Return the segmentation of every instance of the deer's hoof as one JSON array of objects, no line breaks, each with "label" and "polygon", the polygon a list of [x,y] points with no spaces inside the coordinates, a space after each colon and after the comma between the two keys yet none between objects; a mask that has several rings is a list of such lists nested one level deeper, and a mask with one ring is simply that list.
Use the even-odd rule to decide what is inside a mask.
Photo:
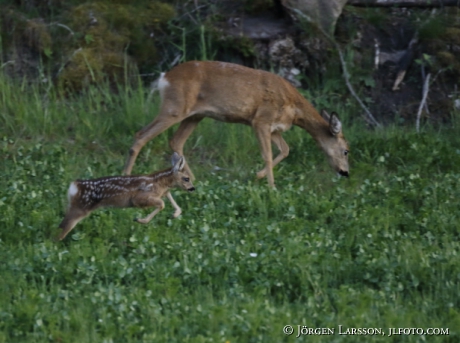
[{"label": "deer's hoof", "polygon": [[266,171],[264,170],[259,171],[256,175],[256,178],[259,179],[260,179],[266,176]]}]

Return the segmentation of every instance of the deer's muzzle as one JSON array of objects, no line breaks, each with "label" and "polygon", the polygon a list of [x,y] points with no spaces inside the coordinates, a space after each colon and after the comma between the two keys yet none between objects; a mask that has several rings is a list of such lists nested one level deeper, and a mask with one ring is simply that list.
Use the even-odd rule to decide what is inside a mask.
[{"label": "deer's muzzle", "polygon": [[339,173],[340,175],[345,177],[349,177],[349,172],[347,171],[340,170]]},{"label": "deer's muzzle", "polygon": [[187,191],[191,192],[195,191],[195,187],[190,187],[192,188],[188,188]]}]

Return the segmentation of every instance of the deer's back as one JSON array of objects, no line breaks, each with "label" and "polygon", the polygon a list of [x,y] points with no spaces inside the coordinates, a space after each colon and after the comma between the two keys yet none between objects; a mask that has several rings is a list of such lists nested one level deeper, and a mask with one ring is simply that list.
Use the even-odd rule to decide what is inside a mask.
[{"label": "deer's back", "polygon": [[167,105],[183,106],[182,111],[192,115],[201,115],[223,121],[251,124],[253,118],[259,108],[269,108],[273,117],[266,119],[274,121],[288,111],[298,108],[300,103],[306,101],[292,85],[283,78],[275,74],[230,63],[205,61],[190,61],[177,66],[163,76],[163,102]]}]

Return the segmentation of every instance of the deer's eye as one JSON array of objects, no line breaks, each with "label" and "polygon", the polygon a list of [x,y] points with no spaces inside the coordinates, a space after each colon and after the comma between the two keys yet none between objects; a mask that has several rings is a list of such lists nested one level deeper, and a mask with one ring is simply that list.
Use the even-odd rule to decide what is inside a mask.
[{"label": "deer's eye", "polygon": [[348,150],[345,150],[344,153],[345,156],[347,156],[349,152]]},{"label": "deer's eye", "polygon": [[191,180],[189,178],[185,177],[182,179],[186,182],[189,182]]}]

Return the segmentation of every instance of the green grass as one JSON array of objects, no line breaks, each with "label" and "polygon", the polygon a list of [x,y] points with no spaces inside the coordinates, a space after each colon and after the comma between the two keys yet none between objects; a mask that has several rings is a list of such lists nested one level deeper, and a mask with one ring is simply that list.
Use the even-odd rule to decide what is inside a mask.
[{"label": "green grass", "polygon": [[[291,155],[274,170],[278,191],[269,190],[265,180],[254,181],[255,172],[263,166],[255,138],[249,128],[204,120],[186,145],[186,155],[197,176],[196,193],[172,192],[184,213],[174,221],[170,204],[147,227],[131,221],[142,214],[140,209],[108,209],[95,212],[77,226],[63,243],[49,240],[63,216],[68,185],[73,179],[120,174],[134,133],[154,117],[158,102],[148,102],[146,90],[121,88],[116,95],[103,87],[77,97],[65,98],[1,79],[0,84],[0,156],[0,342],[355,342],[458,342],[460,338],[460,248],[458,227],[460,212],[460,138],[454,129],[427,130],[418,136],[411,129],[389,128],[374,133],[344,122],[345,132],[351,147],[351,179],[340,179],[333,175],[311,138],[299,128],[283,134],[291,147]],[[145,147],[136,163],[134,173],[144,173],[167,167],[170,153],[167,142],[174,130],[167,131]],[[350,336],[338,334],[338,324],[346,328],[408,328],[450,328],[449,336]],[[297,326],[335,328],[334,336],[303,336],[297,339]],[[292,336],[283,335],[283,326],[290,324],[296,329]]]}]

